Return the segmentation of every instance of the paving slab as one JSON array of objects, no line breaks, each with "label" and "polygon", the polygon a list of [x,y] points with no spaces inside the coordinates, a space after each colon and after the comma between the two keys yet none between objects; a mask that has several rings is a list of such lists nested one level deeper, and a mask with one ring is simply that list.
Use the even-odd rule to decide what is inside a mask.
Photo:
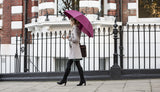
[{"label": "paving slab", "polygon": [[0,82],[0,92],[160,92],[160,79],[138,79],[136,80],[116,80],[94,81],[87,81],[87,85],[85,86],[75,86],[80,82],[78,81],[68,81],[66,86],[62,85],[57,85],[56,81],[4,81]]}]

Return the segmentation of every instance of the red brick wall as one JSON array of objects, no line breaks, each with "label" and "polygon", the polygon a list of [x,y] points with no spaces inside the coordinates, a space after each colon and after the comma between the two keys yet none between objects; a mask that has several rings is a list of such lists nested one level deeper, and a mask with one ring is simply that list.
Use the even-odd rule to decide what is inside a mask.
[{"label": "red brick wall", "polygon": [[32,6],[38,6],[38,1],[32,1]]},{"label": "red brick wall", "polygon": [[[80,7],[79,10],[81,13],[83,10],[83,13],[88,14],[97,14],[99,10],[97,7]],[[98,0],[79,0],[82,1],[100,1]]]},{"label": "red brick wall", "polygon": [[128,15],[131,16],[136,16],[136,10],[134,8],[133,10],[131,9],[129,10],[128,11]]},{"label": "red brick wall", "polygon": [[48,12],[49,15],[54,15],[54,9],[42,9],[44,10],[39,10],[39,16],[43,16]]},{"label": "red brick wall", "polygon": [[28,11],[27,15],[28,13],[27,17],[30,18],[27,20],[29,24],[31,21],[30,19],[33,17],[32,16],[32,10],[31,12],[32,6],[32,0],[28,0]]},{"label": "red brick wall", "polygon": [[[3,7],[3,16],[0,16],[0,19],[4,20],[3,21],[2,31],[1,29],[0,31],[0,35],[4,36],[2,38],[2,43],[6,44],[10,44],[11,42],[11,37],[16,36],[16,34],[21,35],[19,34],[24,34],[23,30],[24,30],[24,24],[25,24],[23,20],[24,20],[24,6],[23,7],[23,14],[16,14],[12,15],[11,12],[11,6],[19,6],[24,5],[24,4],[24,0],[4,0],[3,3],[3,5],[0,5],[0,7]],[[128,3],[134,3],[137,1],[135,0],[122,0],[122,22],[124,26],[128,21],[128,16],[136,16],[136,10],[128,10]],[[36,13],[32,13],[31,10],[32,6],[37,6],[38,4],[38,2],[36,1],[28,0],[28,18],[30,18],[36,15]],[[23,29],[17,29],[12,30],[11,27],[11,21],[23,21]],[[86,9],[83,9],[86,7],[80,7],[80,11],[84,11],[82,12],[87,13],[85,12],[89,13],[90,14],[97,13],[98,9],[99,8],[94,7],[92,8],[88,8],[87,7],[87,11],[85,11]],[[116,10],[108,10],[108,15],[110,16],[114,16],[116,14]],[[39,3],[46,2],[55,2],[55,0],[39,0]],[[47,9],[48,13],[50,14],[54,14],[54,9]],[[45,12],[45,11],[46,10],[43,10],[39,11],[41,15],[47,14]],[[116,0],[112,0],[108,0],[108,3],[116,3]],[[117,10],[119,10],[119,7],[117,3]],[[99,1],[97,0],[89,0],[90,1]],[[80,0],[80,1],[84,1],[84,0]],[[89,1],[87,0],[85,0],[85,1]],[[118,1],[120,0],[117,0]]]},{"label": "red brick wall", "polygon": [[97,7],[80,7],[79,11],[83,12],[82,11],[84,12],[82,13],[89,14],[97,14],[99,10]]},{"label": "red brick wall", "polygon": [[20,29],[12,29],[11,33],[11,37],[15,37],[16,35],[20,36],[21,33],[22,35],[22,30]]},{"label": "red brick wall", "polygon": [[10,0],[12,4],[12,6],[21,6],[23,2],[23,0]]},{"label": "red brick wall", "polygon": [[116,0],[108,0],[108,3],[116,3]]},{"label": "red brick wall", "polygon": [[136,0],[129,0],[130,3],[136,3]]},{"label": "red brick wall", "polygon": [[[108,16],[115,16],[117,12],[117,16],[118,18],[116,19],[120,20],[120,18],[124,26],[128,21],[128,16],[136,16],[136,10],[135,9],[129,10],[128,9],[128,3],[136,3],[136,0],[122,0],[121,9],[120,11],[119,7],[120,8],[119,2],[120,4],[119,0],[108,0],[108,3],[117,3],[116,6],[117,7],[116,10],[108,10]],[[120,14],[121,11],[121,19],[120,17],[119,13]]]},{"label": "red brick wall", "polygon": [[2,39],[1,40],[3,44],[10,44],[11,42],[11,18],[12,20],[11,13],[11,0],[4,0],[3,3],[3,25],[1,34],[3,35]]},{"label": "red brick wall", "polygon": [[[38,12],[32,12],[31,10],[32,16],[32,18],[38,17]],[[38,8],[38,1],[32,1],[32,6],[30,7],[37,6]],[[31,21],[30,20],[30,22],[31,22]]]},{"label": "red brick wall", "polygon": [[[39,10],[39,14],[38,12],[39,16],[43,16],[48,12],[49,15],[54,15],[55,10],[53,9],[42,9],[44,10]],[[39,4],[45,2],[55,2],[55,0],[39,0]]]},{"label": "red brick wall", "polygon": [[[116,14],[116,10],[110,9],[109,9],[107,14],[109,15],[107,16],[115,16]],[[111,3],[116,3],[116,0],[108,0],[108,4]]]},{"label": "red brick wall", "polygon": [[124,26],[128,21],[128,14],[129,16],[128,11],[128,4],[129,0],[122,0],[122,22]]},{"label": "red brick wall", "polygon": [[98,0],[78,0],[81,1],[100,1]]},{"label": "red brick wall", "polygon": [[[24,2],[25,4],[24,0],[4,0],[3,3],[4,4],[0,6],[3,6],[3,17],[1,17],[3,21],[2,31],[1,29],[0,32],[1,36],[2,34],[1,42],[2,40],[2,44],[10,44],[11,42],[11,37],[15,37],[16,35],[16,33],[19,37],[21,33],[23,37],[24,34],[23,33],[25,21],[24,20],[24,6],[23,7],[23,13],[21,14],[12,14],[11,11],[11,7],[14,6],[20,6],[24,5]],[[22,27],[22,29],[11,29],[11,22],[14,21],[21,21],[23,22]],[[32,4],[32,0],[28,0],[28,17],[32,17],[31,8]]]},{"label": "red brick wall", "polygon": [[108,16],[115,16],[116,14],[116,10],[108,10]]},{"label": "red brick wall", "polygon": [[55,0],[39,0],[39,3],[48,2],[55,2]]},{"label": "red brick wall", "polygon": [[13,14],[12,17],[12,19],[10,20],[15,21],[22,21],[23,19],[22,20],[23,15],[21,14]]},{"label": "red brick wall", "polygon": [[128,16],[136,16],[136,9],[128,9],[128,3],[136,3],[136,0],[122,0],[122,21],[123,25],[127,25],[126,24],[128,21]]}]

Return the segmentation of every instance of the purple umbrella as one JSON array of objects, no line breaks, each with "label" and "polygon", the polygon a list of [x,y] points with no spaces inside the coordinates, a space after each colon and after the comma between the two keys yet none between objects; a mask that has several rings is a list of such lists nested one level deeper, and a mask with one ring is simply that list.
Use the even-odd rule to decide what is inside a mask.
[{"label": "purple umbrella", "polygon": [[88,19],[81,13],[75,10],[68,10],[63,13],[70,19],[72,17],[81,23],[82,27],[80,28],[82,32],[83,32],[89,36],[89,37],[93,37],[93,29],[92,25]]}]

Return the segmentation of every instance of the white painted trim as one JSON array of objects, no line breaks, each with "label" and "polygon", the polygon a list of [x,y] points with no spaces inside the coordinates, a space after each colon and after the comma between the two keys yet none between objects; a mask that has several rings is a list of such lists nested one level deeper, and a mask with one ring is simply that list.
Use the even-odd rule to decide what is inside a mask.
[{"label": "white painted trim", "polygon": [[39,10],[50,8],[56,9],[54,8],[56,8],[56,4],[53,2],[45,2],[40,4],[39,5]]},{"label": "white painted trim", "polygon": [[12,21],[11,24],[11,29],[22,29],[22,21]]},{"label": "white painted trim", "polygon": [[100,5],[100,2],[98,1],[80,1],[80,7],[98,7],[99,9]]},{"label": "white painted trim", "polygon": [[59,0],[55,0],[55,3],[54,14],[57,14],[57,1]]},{"label": "white painted trim", "polygon": [[34,12],[38,12],[39,11],[38,6],[33,6],[32,9],[32,14]]},{"label": "white painted trim", "polygon": [[107,13],[108,9],[108,7],[107,9],[108,4],[107,0],[104,0],[104,14],[106,14],[107,16],[108,12]]},{"label": "white painted trim", "polygon": [[101,8],[101,0],[99,0],[99,11],[103,10]]},{"label": "white painted trim", "polygon": [[131,22],[136,22],[137,20],[137,16],[128,16],[128,21]]},{"label": "white painted trim", "polygon": [[3,8],[0,8],[0,15],[3,15]]},{"label": "white painted trim", "polygon": [[3,24],[3,20],[0,20],[0,30],[2,28]]},{"label": "white painted trim", "polygon": [[11,10],[12,14],[18,14],[23,12],[23,7],[21,6],[12,6]]},{"label": "white painted trim", "polygon": [[108,3],[108,9],[112,10],[116,10],[117,6],[116,8],[116,3]]},{"label": "white painted trim", "polygon": [[137,5],[136,3],[128,3],[128,9],[136,9]]},{"label": "white painted trim", "polygon": [[3,4],[3,0],[0,0],[0,4]]}]

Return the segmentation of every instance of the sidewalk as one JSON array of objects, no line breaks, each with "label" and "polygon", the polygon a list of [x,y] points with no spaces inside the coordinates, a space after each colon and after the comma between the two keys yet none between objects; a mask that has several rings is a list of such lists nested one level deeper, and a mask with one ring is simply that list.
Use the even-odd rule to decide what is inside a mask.
[{"label": "sidewalk", "polygon": [[68,81],[67,85],[65,86],[61,85],[57,85],[56,82],[57,81],[38,81],[40,82],[24,81],[18,82],[12,81],[0,82],[0,92],[160,92],[160,79],[139,79],[137,80],[115,80],[97,81],[87,81],[87,85],[85,86],[75,86],[80,82],[76,81]]}]

